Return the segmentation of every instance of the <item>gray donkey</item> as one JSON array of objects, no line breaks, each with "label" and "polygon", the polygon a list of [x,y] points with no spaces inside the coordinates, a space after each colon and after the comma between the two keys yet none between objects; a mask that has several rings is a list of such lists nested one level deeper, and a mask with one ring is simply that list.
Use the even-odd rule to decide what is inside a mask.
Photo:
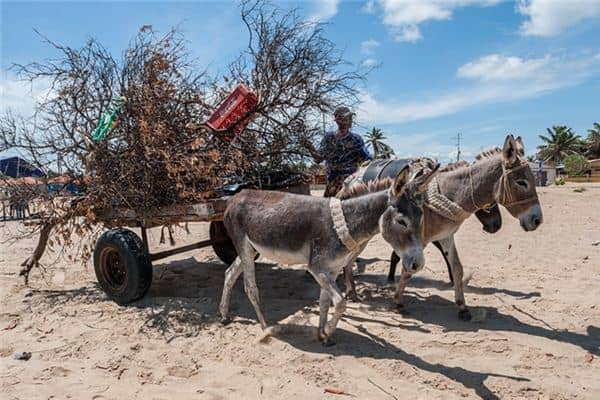
[{"label": "gray donkey", "polygon": [[[357,182],[368,182],[378,180],[387,177],[394,177],[402,167],[408,164],[421,163],[426,159],[381,159],[373,161],[366,166],[359,169],[359,171],[344,182],[344,185],[349,186]],[[476,211],[475,215],[482,225],[484,230],[489,233],[495,233],[502,227],[502,219],[498,205],[495,203],[484,209]],[[392,251],[388,276],[388,282],[393,283],[395,280],[395,272],[400,259],[396,253]],[[451,270],[451,266],[444,249],[440,243],[436,241],[431,242],[441,253],[447,267],[450,283],[454,283]],[[440,173],[450,171],[460,167],[469,166],[468,162],[462,160],[457,162],[449,164],[439,170]],[[356,301],[360,300],[353,286],[348,284],[346,287],[346,296]]]},{"label": "gray donkey", "polygon": [[[284,264],[307,264],[308,270],[320,286],[319,306],[320,310],[318,337],[325,345],[332,344],[331,337],[345,309],[345,301],[336,284],[335,279],[344,267],[352,263],[369,240],[380,231],[395,250],[412,269],[420,269],[424,264],[422,235],[423,225],[422,195],[439,168],[439,164],[432,169],[421,169],[410,179],[410,167],[403,168],[394,180],[381,181],[376,184],[363,185],[354,192],[356,197],[343,201],[336,198],[323,198],[268,191],[245,190],[236,195],[229,203],[224,218],[224,223],[237,251],[238,256],[226,271],[220,310],[224,323],[227,323],[231,291],[242,270],[244,274],[244,288],[263,329],[268,326],[260,306],[258,289],[256,285],[254,259],[257,252],[269,259]],[[328,310],[333,301],[334,313],[328,323]]]},{"label": "gray donkey", "polygon": [[[533,231],[542,223],[543,217],[536,191],[534,177],[527,162],[523,160],[524,148],[521,138],[507,135],[503,149],[496,148],[478,155],[475,163],[449,171],[439,173],[428,189],[424,210],[424,244],[434,241],[439,242],[451,267],[451,274],[454,279],[455,301],[459,308],[459,319],[470,320],[471,315],[465,304],[464,294],[463,269],[454,241],[454,235],[466,218],[478,210],[483,209],[494,203],[504,206],[512,216],[520,220],[520,224],[525,231]],[[394,299],[399,310],[403,310],[403,293],[412,275],[420,270],[422,266],[415,267],[403,261],[403,269]],[[354,287],[351,266],[344,268],[347,285]],[[337,195],[341,198],[347,198],[353,194],[350,186]]]}]

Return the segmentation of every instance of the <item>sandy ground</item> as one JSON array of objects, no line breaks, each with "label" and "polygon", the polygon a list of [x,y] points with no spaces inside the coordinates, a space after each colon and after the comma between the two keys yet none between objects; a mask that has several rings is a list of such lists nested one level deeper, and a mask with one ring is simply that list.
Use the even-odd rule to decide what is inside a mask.
[{"label": "sandy ground", "polygon": [[[316,340],[318,286],[300,267],[281,267],[261,258],[256,272],[266,317],[285,324],[281,333],[262,344],[263,334],[239,281],[232,299],[233,323],[225,327],[218,324],[217,313],[225,268],[208,248],[157,262],[152,287],[145,298],[125,308],[109,301],[97,287],[92,265],[71,264],[65,257],[45,255],[46,273],[35,272],[27,288],[18,276],[19,264],[35,246],[32,239],[0,247],[1,312],[0,317],[0,397],[8,399],[162,399],[181,398],[210,399],[328,399],[348,397],[324,392],[325,387],[339,388],[359,399],[444,399],[465,398],[600,399],[600,230],[600,186],[588,185],[583,193],[573,192],[574,185],[539,190],[546,221],[536,232],[527,233],[503,210],[504,226],[497,235],[485,234],[474,217],[466,222],[456,237],[465,268],[474,274],[465,297],[478,321],[459,322],[443,260],[433,245],[426,248],[427,267],[409,286],[406,305],[410,315],[397,315],[391,303],[393,288],[385,283],[390,249],[380,236],[373,239],[364,254],[366,270],[356,278],[365,302],[350,303],[335,335],[337,346],[323,347]],[[206,237],[206,223],[193,227],[193,235],[179,234],[179,245]],[[13,360],[14,352],[30,351],[33,355],[29,361]],[[3,239],[20,225],[11,221],[2,228]],[[153,232],[151,239],[156,244],[160,233]]]}]

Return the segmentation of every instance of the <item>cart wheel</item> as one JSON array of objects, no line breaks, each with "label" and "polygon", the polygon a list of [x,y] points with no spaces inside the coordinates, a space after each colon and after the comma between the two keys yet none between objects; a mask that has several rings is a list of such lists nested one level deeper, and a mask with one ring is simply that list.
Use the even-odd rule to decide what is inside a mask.
[{"label": "cart wheel", "polygon": [[102,234],[96,243],[94,254],[94,268],[97,279],[101,287],[108,296],[119,304],[126,304],[143,297],[149,288],[152,280],[152,265],[143,242],[132,230],[119,228],[110,230]]},{"label": "cart wheel", "polygon": [[213,250],[220,260],[229,265],[234,262],[237,257],[237,252],[232,242],[227,233],[224,225],[222,221],[212,221],[209,228],[210,240],[215,241],[212,245]]}]

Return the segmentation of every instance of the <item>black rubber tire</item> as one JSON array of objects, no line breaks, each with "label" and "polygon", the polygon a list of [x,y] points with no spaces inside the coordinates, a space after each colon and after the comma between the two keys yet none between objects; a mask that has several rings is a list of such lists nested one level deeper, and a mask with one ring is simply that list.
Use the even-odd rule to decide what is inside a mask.
[{"label": "black rubber tire", "polygon": [[109,298],[122,305],[130,303],[144,296],[151,284],[153,271],[151,262],[143,242],[136,233],[127,229],[119,228],[110,230],[102,234],[96,242],[94,253],[94,267],[96,276],[100,286]]},{"label": "black rubber tire", "polygon": [[215,241],[212,245],[213,250],[219,259],[227,265],[231,265],[237,257],[237,252],[233,243],[227,233],[224,223],[221,221],[211,221],[209,230],[210,240]]}]

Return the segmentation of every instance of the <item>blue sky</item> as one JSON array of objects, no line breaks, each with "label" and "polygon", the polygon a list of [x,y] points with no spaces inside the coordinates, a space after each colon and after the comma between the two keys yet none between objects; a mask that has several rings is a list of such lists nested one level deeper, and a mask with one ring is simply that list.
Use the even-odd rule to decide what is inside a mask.
[{"label": "blue sky", "polygon": [[[516,1],[484,0],[397,0],[353,1],[316,0],[275,2],[283,8],[299,7],[305,17],[327,23],[325,33],[343,52],[346,59],[358,65],[376,66],[361,89],[362,102],[357,108],[357,134],[374,126],[382,128],[397,153],[404,156],[429,155],[448,162],[453,156],[456,133],[462,132],[463,154],[467,160],[483,148],[501,144],[507,132],[524,136],[527,154],[532,154],[539,143],[537,135],[551,125],[566,124],[584,137],[594,122],[600,120],[600,0],[538,0]],[[246,33],[240,21],[237,3],[232,1],[1,1],[1,111],[11,108],[21,112],[30,112],[34,100],[44,94],[44,85],[29,86],[18,82],[7,68],[13,63],[23,63],[51,58],[57,54],[34,33],[35,28],[54,41],[71,46],[81,46],[90,35],[96,37],[116,53],[125,48],[140,26],[148,23],[161,32],[178,25],[187,37],[192,54],[214,73],[221,71],[246,44]]]}]

